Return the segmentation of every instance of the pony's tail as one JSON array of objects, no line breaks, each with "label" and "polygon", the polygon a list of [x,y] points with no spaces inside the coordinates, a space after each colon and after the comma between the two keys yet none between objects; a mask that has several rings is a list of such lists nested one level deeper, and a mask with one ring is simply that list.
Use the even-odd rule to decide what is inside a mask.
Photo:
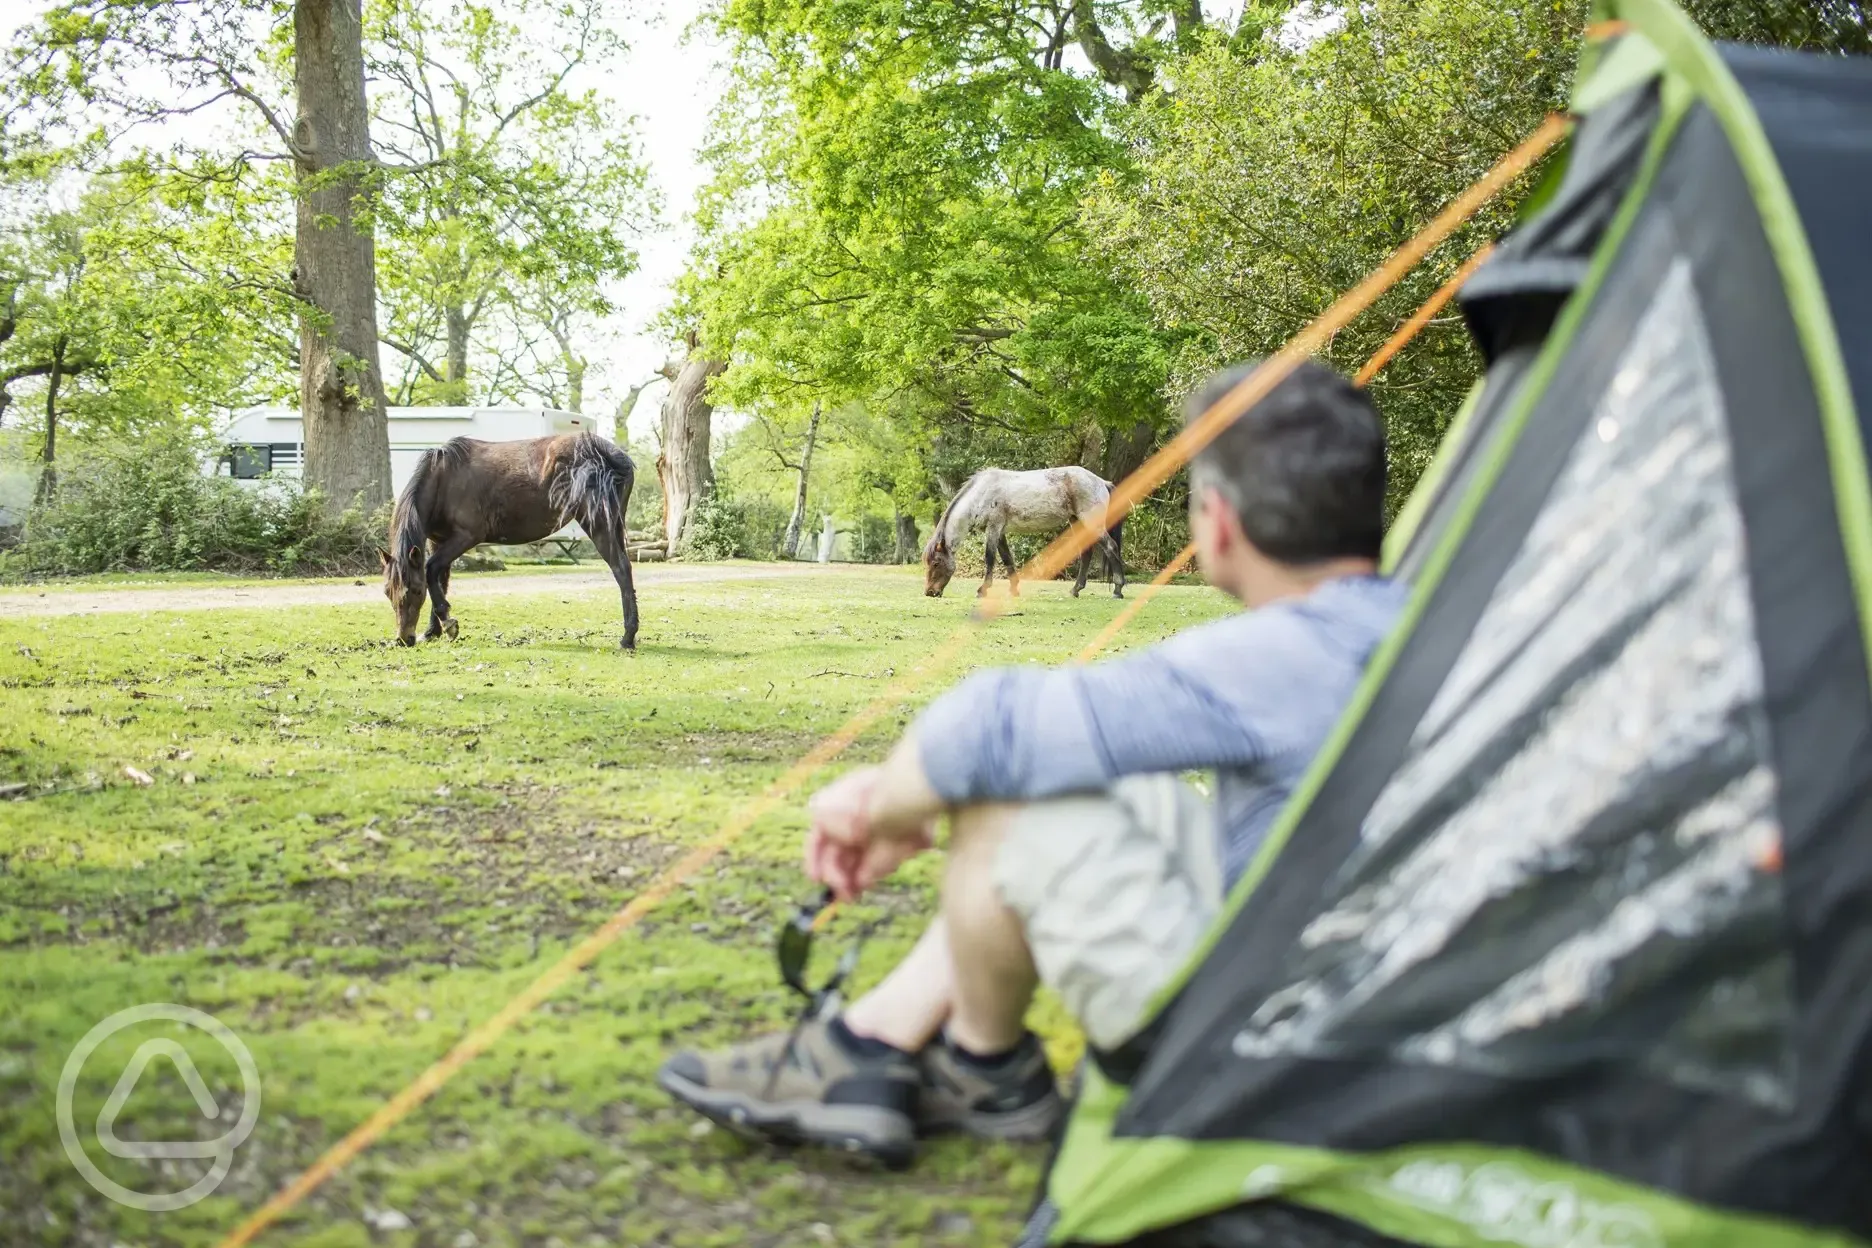
[{"label": "pony's tail", "polygon": [[576,521],[596,544],[610,538],[622,545],[627,541],[626,518],[635,475],[634,464],[628,454],[594,433],[577,434],[549,491],[549,502],[561,515]]}]

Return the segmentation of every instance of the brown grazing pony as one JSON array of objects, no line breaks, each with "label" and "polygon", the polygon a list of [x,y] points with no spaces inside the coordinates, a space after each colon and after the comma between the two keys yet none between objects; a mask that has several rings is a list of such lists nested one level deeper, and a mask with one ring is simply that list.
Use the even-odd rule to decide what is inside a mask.
[{"label": "brown grazing pony", "polygon": [[540,541],[575,520],[611,569],[622,595],[625,649],[634,649],[640,619],[626,545],[626,514],[634,480],[634,461],[614,444],[592,433],[493,443],[460,436],[424,453],[397,501],[391,523],[391,550],[382,551],[386,594],[396,611],[398,641],[413,647],[425,594],[432,603],[426,639],[459,634],[446,597],[453,562],[478,543],[519,545]]},{"label": "brown grazing pony", "polygon": [[[997,551],[1002,559],[1011,594],[1019,594],[1017,569],[1005,536],[1055,534],[1081,519],[1090,529],[1101,530],[1112,485],[1083,467],[1064,467],[1025,471],[985,468],[970,476],[945,509],[924,552],[927,596],[941,597],[955,570],[954,550],[968,533],[985,529],[985,578],[977,594],[986,594],[993,577]],[[1123,598],[1122,520],[1098,538],[1115,597]],[[1092,551],[1082,553],[1072,594],[1076,598],[1088,580]]]}]

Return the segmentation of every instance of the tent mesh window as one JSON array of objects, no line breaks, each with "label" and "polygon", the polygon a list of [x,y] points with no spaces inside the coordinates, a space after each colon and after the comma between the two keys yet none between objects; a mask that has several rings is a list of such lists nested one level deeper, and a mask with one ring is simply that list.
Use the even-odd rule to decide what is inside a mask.
[{"label": "tent mesh window", "polygon": [[1793,964],[1783,938],[1780,839],[1761,666],[1721,395],[1687,264],[1679,260],[1657,291],[1547,502],[1412,737],[1406,758],[1363,822],[1359,845],[1328,885],[1325,904],[1290,951],[1281,982],[1233,1039],[1239,1057],[1372,1055],[1506,1076],[1541,1076],[1614,1056],[1636,1035],[1648,1036],[1646,1065],[1665,1080],[1783,1110],[1792,1103]]}]

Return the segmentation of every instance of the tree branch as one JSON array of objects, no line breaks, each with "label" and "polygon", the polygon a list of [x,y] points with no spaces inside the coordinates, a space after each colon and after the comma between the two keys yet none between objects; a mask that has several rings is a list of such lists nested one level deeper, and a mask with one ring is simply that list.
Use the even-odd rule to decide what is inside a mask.
[{"label": "tree branch", "polygon": [[440,370],[436,367],[413,346],[384,334],[380,334],[379,339],[383,344],[391,347],[418,365],[429,378],[437,383],[446,384],[448,380]]},{"label": "tree branch", "polygon": [[1150,90],[1153,77],[1149,68],[1130,50],[1113,47],[1096,18],[1094,0],[1073,0],[1072,14],[1078,43],[1095,69],[1107,83],[1123,90],[1128,101],[1134,103]]}]

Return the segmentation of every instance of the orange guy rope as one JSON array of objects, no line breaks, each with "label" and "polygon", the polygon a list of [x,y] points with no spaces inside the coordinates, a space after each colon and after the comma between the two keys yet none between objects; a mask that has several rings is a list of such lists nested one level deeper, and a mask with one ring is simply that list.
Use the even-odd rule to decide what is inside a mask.
[{"label": "orange guy rope", "polygon": [[[1492,245],[1483,245],[1374,353],[1354,379],[1355,386],[1363,387],[1432,320],[1493,251]],[[1076,662],[1089,662],[1120,632],[1169,581],[1191,563],[1196,553],[1195,543],[1191,542],[1183,548],[1134,600],[1109,623],[1077,656]]]},{"label": "orange guy rope", "polygon": [[1195,543],[1191,542],[1182,549],[1123,610],[1118,613],[1083,649],[1076,657],[1075,662],[1082,663],[1090,661],[1126,626],[1171,579],[1190,564],[1196,553]]},{"label": "orange guy rope", "polygon": [[[1112,490],[1103,523],[1107,529],[1185,464],[1240,415],[1262,399],[1302,361],[1325,345],[1332,335],[1347,325],[1497,192],[1522,173],[1565,134],[1570,121],[1562,115],[1551,115],[1529,136],[1358,285],[1343,295],[1327,310]],[[1077,520],[1070,528],[1041,551],[1022,572],[1022,579],[1050,579],[1099,539],[1100,532]],[[991,615],[1005,609],[1006,595],[983,601]]]},{"label": "orange guy rope", "polygon": [[1461,287],[1487,259],[1493,250],[1492,245],[1485,245],[1474,253],[1380,348],[1367,362],[1354,379],[1355,386],[1363,387],[1436,316]]},{"label": "orange guy rope", "polygon": [[[925,672],[948,663],[981,624],[1005,612],[1006,594],[981,600],[967,623],[929,656],[826,738],[644,890],[336,1144],[226,1236],[218,1248],[243,1248],[434,1094],[461,1069],[599,955],[671,893],[844,750],[913,691]],[[1554,115],[1385,262],[1114,489],[1106,512],[1108,524],[1161,484],[1232,421],[1267,394],[1297,364],[1384,293],[1407,271],[1566,133],[1567,119]],[[1095,530],[1077,522],[1024,567],[1021,579],[1050,579],[1099,538]]]},{"label": "orange guy rope", "polygon": [[[1363,387],[1432,320],[1493,251],[1492,244],[1485,244],[1464,263],[1369,359],[1354,380],[1356,386]],[[1096,657],[1144,608],[1170,581],[1195,559],[1196,547],[1193,541],[1181,550],[1124,609],[1083,648],[1073,661],[1083,664]],[[837,910],[839,903],[833,902],[820,912],[814,923],[815,930],[829,920]]]}]

